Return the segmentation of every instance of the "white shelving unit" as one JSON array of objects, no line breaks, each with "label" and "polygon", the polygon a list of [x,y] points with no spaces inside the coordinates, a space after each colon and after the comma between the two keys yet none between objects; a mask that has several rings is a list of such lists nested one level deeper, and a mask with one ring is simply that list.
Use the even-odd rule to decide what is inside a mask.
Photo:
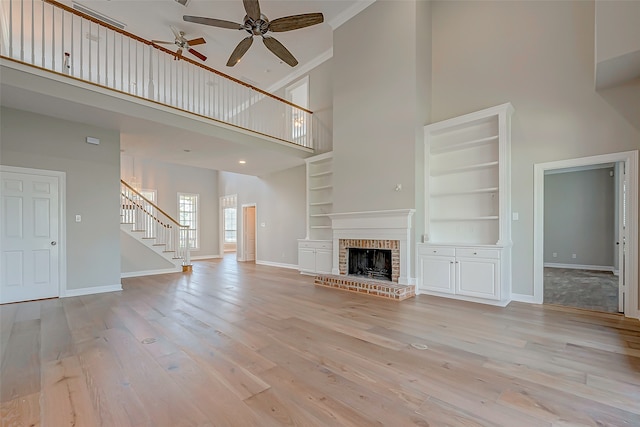
[{"label": "white shelving unit", "polygon": [[333,211],[333,184],[332,153],[328,152],[306,159],[307,201],[307,212],[306,216],[307,230],[306,238],[299,240],[298,249],[299,270],[304,273],[331,273],[332,265],[332,233],[331,220],[329,216]]},{"label": "white shelving unit", "polygon": [[510,118],[513,111],[512,105],[508,103],[480,111],[425,126],[425,230],[424,243],[418,244],[418,292],[442,294],[480,302],[489,302],[502,305],[508,303],[510,296],[511,247],[510,226]]}]

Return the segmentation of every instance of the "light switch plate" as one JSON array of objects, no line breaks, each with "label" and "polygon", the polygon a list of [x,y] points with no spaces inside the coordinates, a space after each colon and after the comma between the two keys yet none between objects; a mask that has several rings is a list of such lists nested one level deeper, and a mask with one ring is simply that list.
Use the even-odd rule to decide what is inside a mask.
[{"label": "light switch plate", "polygon": [[75,215],[75,222],[81,222],[81,215]]}]

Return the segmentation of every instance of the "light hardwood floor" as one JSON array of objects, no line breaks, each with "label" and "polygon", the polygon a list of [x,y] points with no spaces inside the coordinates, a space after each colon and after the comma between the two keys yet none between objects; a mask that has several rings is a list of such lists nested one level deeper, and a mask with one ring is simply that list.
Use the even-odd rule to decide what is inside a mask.
[{"label": "light hardwood floor", "polygon": [[500,308],[421,295],[401,303],[313,286],[311,277],[299,275],[296,271],[240,263],[228,258],[195,263],[193,273],[123,279],[124,292],[0,306],[1,405],[2,426],[156,426],[497,426],[640,426],[640,323],[616,315],[517,303]]}]

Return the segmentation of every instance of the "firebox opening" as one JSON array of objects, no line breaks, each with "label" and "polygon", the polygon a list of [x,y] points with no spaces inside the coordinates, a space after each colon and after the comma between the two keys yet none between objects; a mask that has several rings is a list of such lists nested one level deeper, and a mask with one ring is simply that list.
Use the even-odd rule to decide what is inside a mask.
[{"label": "firebox opening", "polygon": [[388,281],[392,281],[392,259],[391,250],[387,249],[376,249],[348,248],[348,274],[350,275]]}]

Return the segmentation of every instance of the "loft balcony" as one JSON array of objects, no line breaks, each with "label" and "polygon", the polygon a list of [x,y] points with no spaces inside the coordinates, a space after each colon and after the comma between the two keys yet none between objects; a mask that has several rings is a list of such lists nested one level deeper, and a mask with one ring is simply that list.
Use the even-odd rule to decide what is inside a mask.
[{"label": "loft balcony", "polygon": [[11,80],[11,70],[49,76],[52,82],[65,82],[75,85],[89,85],[97,92],[108,92],[115,96],[149,104],[166,111],[168,106],[173,113],[221,127],[228,134],[230,130],[261,139],[263,143],[274,142],[300,152],[296,157],[305,157],[313,152],[312,112],[184,56],[177,60],[174,52],[52,0],[6,0],[0,6],[0,18],[3,28],[1,33],[0,48],[4,80]]}]

